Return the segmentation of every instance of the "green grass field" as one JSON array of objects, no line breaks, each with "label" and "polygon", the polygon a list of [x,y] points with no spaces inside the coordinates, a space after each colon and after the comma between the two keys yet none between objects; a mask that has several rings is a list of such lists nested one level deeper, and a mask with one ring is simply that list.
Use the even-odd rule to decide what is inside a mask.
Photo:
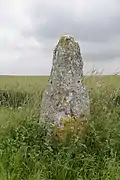
[{"label": "green grass field", "polygon": [[54,134],[50,136],[46,134],[46,130],[43,124],[38,124],[40,113],[41,92],[46,88],[48,77],[38,77],[2,76],[0,78],[0,100],[1,104],[0,111],[0,180],[120,180],[120,101],[116,106],[115,99],[120,93],[120,76],[91,76],[85,78],[85,83],[90,95],[91,111],[87,126],[86,133],[80,136],[79,132],[71,133],[67,133],[62,143],[56,135]]},{"label": "green grass field", "polygon": [[[1,76],[0,79],[0,89],[12,89],[10,88],[17,90],[28,91],[41,90],[41,88],[43,89],[46,85],[48,80],[48,76]],[[91,87],[97,85],[97,82],[107,83],[108,85],[112,84],[115,87],[120,87],[120,82],[119,84],[120,78],[120,76],[116,75],[107,75],[105,76],[92,76],[85,78],[85,84],[89,86],[87,87]]]}]

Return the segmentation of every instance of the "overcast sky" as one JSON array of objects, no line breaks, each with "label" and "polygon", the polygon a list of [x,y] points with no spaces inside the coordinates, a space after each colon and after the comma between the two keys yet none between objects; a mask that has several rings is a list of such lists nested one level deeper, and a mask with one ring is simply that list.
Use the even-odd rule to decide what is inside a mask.
[{"label": "overcast sky", "polygon": [[52,65],[52,54],[56,44],[59,39],[61,35],[68,34],[72,35],[79,42],[84,63],[84,74],[91,72],[93,68],[96,68],[98,72],[103,70],[104,74],[111,74],[120,70],[120,0],[0,0],[0,74],[33,75],[49,75]]}]

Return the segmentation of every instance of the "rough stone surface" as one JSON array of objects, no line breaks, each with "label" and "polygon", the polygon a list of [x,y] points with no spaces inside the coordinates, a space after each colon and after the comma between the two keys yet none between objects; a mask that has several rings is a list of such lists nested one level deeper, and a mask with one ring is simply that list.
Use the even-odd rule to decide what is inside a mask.
[{"label": "rough stone surface", "polygon": [[41,107],[41,118],[48,122],[58,123],[56,124],[60,125],[60,118],[63,118],[68,116],[71,117],[73,116],[79,119],[89,114],[89,97],[87,92],[83,84],[83,63],[78,42],[75,41],[73,37],[64,35],[66,36],[61,37],[56,47],[55,48],[53,55],[53,64],[49,80],[48,85],[46,89],[43,94],[42,102]]}]

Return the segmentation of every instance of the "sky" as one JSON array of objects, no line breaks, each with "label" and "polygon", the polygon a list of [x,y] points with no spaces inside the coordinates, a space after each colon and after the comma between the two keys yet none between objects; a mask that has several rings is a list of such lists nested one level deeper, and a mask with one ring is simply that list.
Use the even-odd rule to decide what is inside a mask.
[{"label": "sky", "polygon": [[84,74],[90,74],[94,68],[99,73],[108,74],[112,74],[116,73],[120,71],[120,4],[120,0],[49,0],[0,0],[0,75],[49,75],[52,65],[52,61],[53,51],[59,39],[63,35],[68,34],[73,36],[79,43],[84,64]]}]

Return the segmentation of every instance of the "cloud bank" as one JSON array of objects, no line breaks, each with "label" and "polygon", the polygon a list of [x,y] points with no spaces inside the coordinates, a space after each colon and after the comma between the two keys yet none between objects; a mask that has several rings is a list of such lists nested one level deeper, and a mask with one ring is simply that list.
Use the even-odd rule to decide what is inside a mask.
[{"label": "cloud bank", "polygon": [[104,70],[104,74],[110,74],[116,72],[120,67],[120,45],[120,25],[119,21],[120,17],[120,13],[119,9],[120,5],[120,0],[100,0],[96,1],[92,0],[74,0],[69,1],[57,0],[58,1],[53,0],[49,1],[47,0],[41,1],[43,0],[0,0],[0,69],[0,74],[33,75],[48,75],[50,71],[52,64],[52,52],[57,42],[61,35],[66,34],[73,35],[80,45],[83,58],[84,62],[84,73],[91,71],[94,66],[98,71]]}]

